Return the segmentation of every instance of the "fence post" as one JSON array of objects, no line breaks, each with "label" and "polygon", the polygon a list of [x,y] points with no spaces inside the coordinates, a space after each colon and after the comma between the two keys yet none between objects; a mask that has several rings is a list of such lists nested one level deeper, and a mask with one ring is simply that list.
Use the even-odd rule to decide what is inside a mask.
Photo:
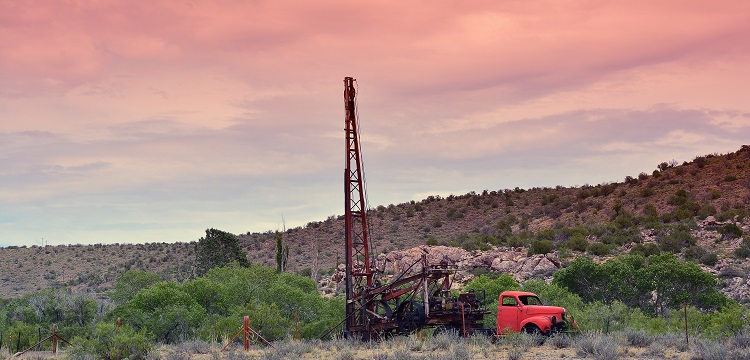
[{"label": "fence post", "polygon": [[689,347],[688,325],[688,318],[687,314],[686,301],[684,301],[684,305],[685,323],[685,336],[686,346]]},{"label": "fence post", "polygon": [[249,316],[244,316],[243,333],[244,331],[244,350],[247,351],[249,350]]},{"label": "fence post", "polygon": [[56,332],[57,328],[56,324],[53,324],[51,329],[52,331],[52,336],[51,340],[52,344],[52,351],[53,355],[56,354],[57,348],[58,343],[57,345],[58,340]]}]

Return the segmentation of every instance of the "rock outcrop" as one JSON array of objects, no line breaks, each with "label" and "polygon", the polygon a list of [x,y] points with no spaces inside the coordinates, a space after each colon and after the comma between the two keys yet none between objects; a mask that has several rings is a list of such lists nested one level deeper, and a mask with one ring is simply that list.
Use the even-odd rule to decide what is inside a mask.
[{"label": "rock outcrop", "polygon": [[[401,251],[393,251],[378,255],[373,265],[376,272],[383,274],[385,278],[403,273],[414,273],[420,271],[424,260],[427,264],[448,266],[456,269],[455,281],[461,283],[469,282],[476,273],[492,272],[510,274],[518,283],[533,278],[540,278],[550,282],[554,273],[563,266],[556,252],[527,256],[527,249],[522,247],[496,248],[486,251],[468,251],[461,248],[445,246],[428,246],[424,245]],[[724,294],[737,300],[750,299],[750,262],[746,259],[736,259],[731,252],[742,244],[742,238],[725,238],[717,230],[724,224],[733,223],[742,229],[744,233],[750,233],[750,219],[719,221],[712,215],[697,223],[697,228],[692,233],[699,245],[707,251],[718,253],[719,259],[714,266],[700,265],[704,271],[714,274],[719,278]],[[342,286],[345,272],[344,264],[340,264],[332,277],[321,280],[321,287]],[[657,243],[658,233],[655,229],[645,229],[640,234],[640,243]],[[622,247],[619,253],[626,253],[636,244],[632,243]],[[597,240],[586,238],[589,242]]]}]

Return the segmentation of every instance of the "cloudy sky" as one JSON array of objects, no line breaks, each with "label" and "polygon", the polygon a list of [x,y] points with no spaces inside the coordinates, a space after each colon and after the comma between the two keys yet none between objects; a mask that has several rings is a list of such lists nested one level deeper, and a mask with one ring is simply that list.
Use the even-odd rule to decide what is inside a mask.
[{"label": "cloudy sky", "polygon": [[343,212],[344,120],[343,77],[357,78],[360,122],[370,206],[388,205],[442,195],[520,187],[597,184],[652,171],[663,160],[691,161],[697,155],[731,152],[750,142],[750,1],[383,1],[244,1],[101,0],[42,1],[0,0],[0,245],[172,242],[198,240],[209,226],[240,234],[300,226]]}]

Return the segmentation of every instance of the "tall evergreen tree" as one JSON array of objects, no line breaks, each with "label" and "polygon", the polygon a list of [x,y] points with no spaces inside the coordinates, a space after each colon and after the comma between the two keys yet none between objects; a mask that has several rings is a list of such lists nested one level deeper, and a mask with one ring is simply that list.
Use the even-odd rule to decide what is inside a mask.
[{"label": "tall evergreen tree", "polygon": [[234,261],[238,262],[241,266],[246,267],[250,265],[245,253],[240,247],[238,237],[230,233],[211,228],[206,230],[205,237],[200,238],[197,245],[196,258],[196,274],[199,276],[205,275],[210,269],[219,266],[223,266]]}]

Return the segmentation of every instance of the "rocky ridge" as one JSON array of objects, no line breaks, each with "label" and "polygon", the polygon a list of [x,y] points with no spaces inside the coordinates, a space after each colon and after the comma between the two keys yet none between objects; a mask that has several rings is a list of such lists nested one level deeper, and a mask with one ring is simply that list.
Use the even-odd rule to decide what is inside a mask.
[{"label": "rocky ridge", "polygon": [[[483,273],[490,272],[510,274],[518,283],[528,279],[541,278],[550,283],[555,272],[577,257],[585,254],[574,252],[561,259],[559,251],[543,254],[529,255],[526,247],[494,248],[487,251],[476,250],[470,251],[455,247],[423,245],[401,251],[394,251],[378,255],[374,263],[374,270],[388,278],[404,272],[412,272],[419,268],[419,263],[424,255],[428,264],[438,264],[457,269],[454,279],[460,286],[473,279],[477,272]],[[744,233],[750,233],[750,218],[738,223],[733,220],[721,222],[710,216],[697,223],[698,229],[692,231],[701,247],[723,254],[714,266],[699,264],[703,270],[717,276],[721,280],[722,292],[729,297],[739,301],[750,299],[750,260],[734,259],[727,255],[738,247],[743,239],[739,238],[723,239],[717,228],[722,225],[733,223],[742,229]],[[320,281],[321,288],[325,292],[330,293],[342,285],[345,274],[345,264],[339,264],[336,272]],[[648,229],[641,232],[641,244],[656,243],[654,229]],[[622,246],[622,253],[626,253],[635,246],[635,242]],[[603,262],[614,256],[596,256],[595,261]],[[588,236],[587,242],[597,242],[596,236]]]}]

